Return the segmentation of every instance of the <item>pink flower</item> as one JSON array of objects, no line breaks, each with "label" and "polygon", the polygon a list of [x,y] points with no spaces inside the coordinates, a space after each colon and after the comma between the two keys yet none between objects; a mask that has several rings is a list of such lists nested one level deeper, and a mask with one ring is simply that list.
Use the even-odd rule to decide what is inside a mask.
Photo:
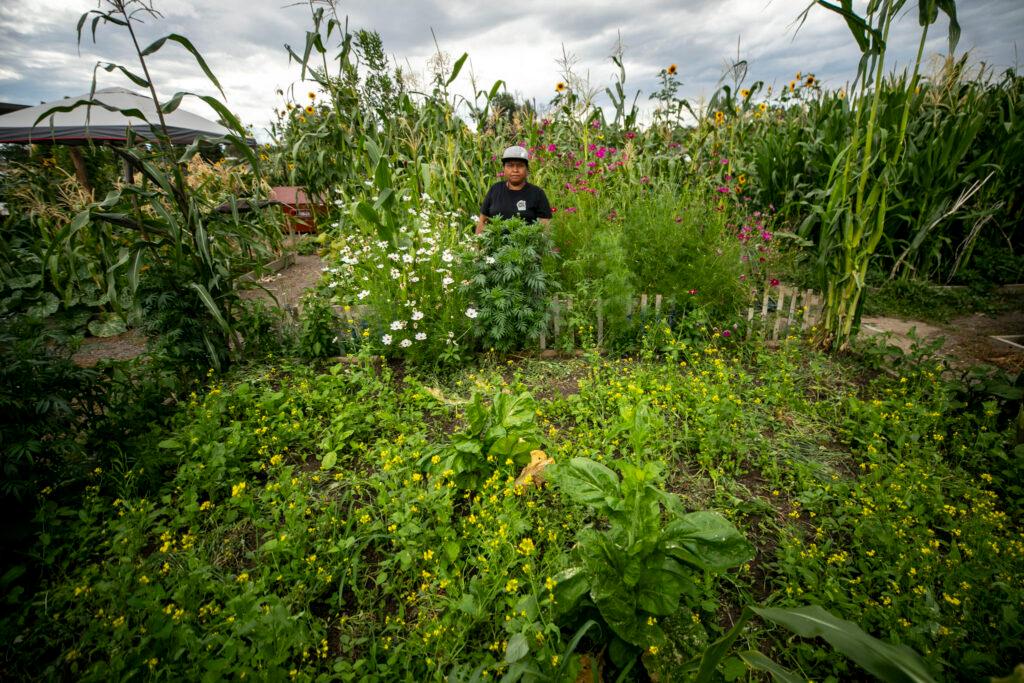
[{"label": "pink flower", "polygon": [[591,143],[587,146],[588,151],[594,151],[597,149],[597,145],[593,143]]},{"label": "pink flower", "polygon": [[729,160],[726,158],[721,158],[720,161],[721,164],[725,165],[729,163]]},{"label": "pink flower", "polygon": [[554,144],[549,144],[547,147],[547,151],[550,152],[556,152],[557,148],[558,147]]},{"label": "pink flower", "polygon": [[601,125],[600,121],[598,119],[594,119],[590,124],[593,129],[598,129],[602,126]]},{"label": "pink flower", "polygon": [[632,131],[629,131],[625,133],[625,138],[629,140],[631,140],[635,138],[636,137],[636,133]]},{"label": "pink flower", "polygon": [[722,337],[727,338],[731,337],[731,332],[727,329],[722,331]]},{"label": "pink flower", "polygon": [[696,289],[690,289],[689,291],[688,289],[688,294],[692,296],[692,295],[696,295],[698,292],[698,290]]},{"label": "pink flower", "polygon": [[597,150],[595,154],[598,158],[602,159],[606,156],[607,151],[605,147],[602,147]]},{"label": "pink flower", "polygon": [[772,278],[770,281],[770,286],[772,287],[776,287],[780,285],[780,281],[776,278]]},{"label": "pink flower", "polygon": [[558,212],[558,208],[553,206],[551,208],[552,214],[554,214]]},{"label": "pink flower", "polygon": [[719,186],[716,190],[717,192],[725,194],[725,193],[729,193],[729,188],[724,186]]},{"label": "pink flower", "polygon": [[677,224],[682,222],[682,217],[680,216],[676,216],[674,220]]},{"label": "pink flower", "polygon": [[567,213],[576,213],[578,209],[576,208],[578,207],[567,207],[563,210]]}]

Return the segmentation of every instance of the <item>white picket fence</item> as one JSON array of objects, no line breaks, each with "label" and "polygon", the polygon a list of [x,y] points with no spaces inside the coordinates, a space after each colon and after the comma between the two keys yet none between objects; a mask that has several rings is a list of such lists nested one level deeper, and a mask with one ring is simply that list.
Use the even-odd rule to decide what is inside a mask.
[{"label": "white picket fence", "polygon": [[[760,299],[760,305],[753,305],[747,308],[746,337],[760,336],[767,340],[777,341],[816,324],[821,319],[822,297],[811,289],[802,290],[782,285],[766,288]],[[551,303],[546,327],[539,336],[538,344],[541,351],[556,343],[560,348],[576,347],[575,331],[568,329],[574,308],[574,299],[570,298],[554,298]],[[661,318],[664,306],[664,298],[661,294],[649,295],[645,293],[629,303],[627,315],[639,314],[642,319],[652,314],[655,319]],[[602,314],[602,301],[591,301],[594,310],[593,321],[597,346],[601,347],[605,338],[606,322]],[[565,335],[572,335],[567,345]]]}]

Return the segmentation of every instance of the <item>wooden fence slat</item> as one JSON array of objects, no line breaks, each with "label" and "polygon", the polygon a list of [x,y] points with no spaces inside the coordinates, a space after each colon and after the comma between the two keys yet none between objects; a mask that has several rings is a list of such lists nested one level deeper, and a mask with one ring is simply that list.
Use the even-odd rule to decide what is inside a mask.
[{"label": "wooden fence slat", "polygon": [[654,307],[656,316],[660,315],[660,313],[662,302],[662,294],[655,294],[655,302]]},{"label": "wooden fence slat", "polygon": [[603,318],[602,301],[599,297],[596,301],[597,321],[597,335],[596,342],[598,347],[600,348],[603,342],[604,331],[603,326]]},{"label": "wooden fence slat", "polygon": [[648,297],[646,293],[642,293],[640,300],[640,309],[642,314],[646,313],[648,305]]},{"label": "wooden fence slat", "polygon": [[796,310],[797,299],[799,298],[799,290],[794,288],[791,292],[791,296],[786,325],[786,336],[789,336],[793,327],[794,317]]},{"label": "wooden fence slat", "polygon": [[776,308],[774,316],[774,323],[772,327],[772,334],[771,338],[774,342],[778,340],[783,312],[785,297],[788,291],[786,288],[780,285],[778,288],[778,298],[776,304]]}]

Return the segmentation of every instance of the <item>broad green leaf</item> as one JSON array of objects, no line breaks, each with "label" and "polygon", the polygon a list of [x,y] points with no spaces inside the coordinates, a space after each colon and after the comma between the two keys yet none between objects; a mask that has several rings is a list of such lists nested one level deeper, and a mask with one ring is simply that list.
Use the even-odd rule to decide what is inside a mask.
[{"label": "broad green leaf", "polygon": [[674,560],[656,553],[648,558],[647,566],[643,569],[637,588],[638,605],[642,609],[655,615],[666,616],[675,612],[678,608],[681,594],[688,591],[693,586],[690,575]]},{"label": "broad green leaf", "polygon": [[516,633],[509,639],[504,659],[506,663],[512,663],[518,661],[526,656],[529,652],[529,644],[526,636],[522,633]]},{"label": "broad green leaf", "polygon": [[88,324],[88,328],[91,334],[96,337],[111,337],[122,333],[126,331],[127,327],[123,318],[117,314],[100,314],[100,317],[92,321]]},{"label": "broad green leaf", "polygon": [[562,613],[567,612],[574,608],[577,603],[590,589],[590,584],[585,570],[581,567],[572,567],[562,571],[551,578],[556,582],[553,591],[555,598],[556,610]]},{"label": "broad green leaf", "polygon": [[554,472],[556,480],[566,495],[578,503],[594,507],[599,512],[608,513],[622,507],[618,476],[607,467],[589,459],[577,457],[568,462],[556,466]]},{"label": "broad green leaf", "polygon": [[722,571],[750,560],[754,555],[754,548],[730,522],[716,512],[700,511],[687,514],[683,518],[670,523],[663,533],[661,541],[665,551],[680,560],[697,567],[713,571]]},{"label": "broad green leaf", "polygon": [[763,618],[778,624],[805,638],[821,637],[831,644],[837,651],[845,655],[867,671],[887,683],[933,683],[934,679],[917,653],[904,645],[893,645],[868,635],[855,623],[836,617],[817,604],[804,607],[788,609],[774,608],[753,608],[754,612]]},{"label": "broad green leaf", "polygon": [[321,464],[321,469],[327,470],[333,468],[337,461],[337,451],[332,451],[324,455]]}]

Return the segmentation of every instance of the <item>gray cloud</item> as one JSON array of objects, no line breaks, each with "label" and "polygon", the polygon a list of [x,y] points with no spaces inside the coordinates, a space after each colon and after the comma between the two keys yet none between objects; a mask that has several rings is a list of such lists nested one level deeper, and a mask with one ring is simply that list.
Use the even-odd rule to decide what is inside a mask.
[{"label": "gray cloud", "polygon": [[[342,4],[352,28],[372,28],[381,34],[385,49],[400,66],[422,72],[435,47],[431,27],[441,48],[454,58],[467,51],[480,88],[502,78],[509,90],[544,105],[551,98],[563,47],[577,56],[576,72],[589,75],[592,85],[603,91],[615,70],[608,57],[620,33],[625,49],[628,90],[642,89],[640,103],[649,107],[648,94],[657,89],[656,72],[673,62],[679,65],[683,96],[695,101],[710,97],[740,43],[740,57],[749,61],[748,83],[758,79],[777,86],[787,83],[796,71],[814,71],[827,87],[840,87],[853,76],[859,55],[841,17],[816,7],[798,33],[794,22],[808,0],[694,0],[683,4],[666,0],[635,0],[627,4],[612,0],[528,0],[484,6],[465,0],[375,0]],[[299,52],[310,24],[308,7],[263,0],[169,0],[162,4],[165,20],[146,23],[139,32],[144,45],[162,33],[177,32],[189,37],[211,66],[227,92],[228,105],[257,126],[265,125],[280,102],[274,91],[298,80],[299,66],[289,63],[283,46],[286,42]],[[0,10],[0,101],[32,103],[87,91],[96,60],[118,61],[136,69],[134,54],[125,34],[115,26],[101,27],[95,45],[87,34],[77,55],[74,25],[81,13],[97,6],[88,0],[4,0]],[[973,49],[972,58],[1005,68],[1016,64],[1015,42],[1024,32],[1024,4],[1018,0],[959,3],[963,34],[958,51]],[[151,59],[151,67],[162,96],[178,90],[196,90],[208,94],[214,90],[183,49],[169,45]],[[890,42],[891,63],[895,68],[911,63],[917,44],[916,4],[908,3],[911,8],[893,29]],[[945,22],[941,18],[926,42],[928,53],[945,52]],[[468,68],[452,88],[471,97]],[[100,84],[123,85],[123,80],[104,73]],[[205,105],[189,106],[198,113],[206,115]]]}]

